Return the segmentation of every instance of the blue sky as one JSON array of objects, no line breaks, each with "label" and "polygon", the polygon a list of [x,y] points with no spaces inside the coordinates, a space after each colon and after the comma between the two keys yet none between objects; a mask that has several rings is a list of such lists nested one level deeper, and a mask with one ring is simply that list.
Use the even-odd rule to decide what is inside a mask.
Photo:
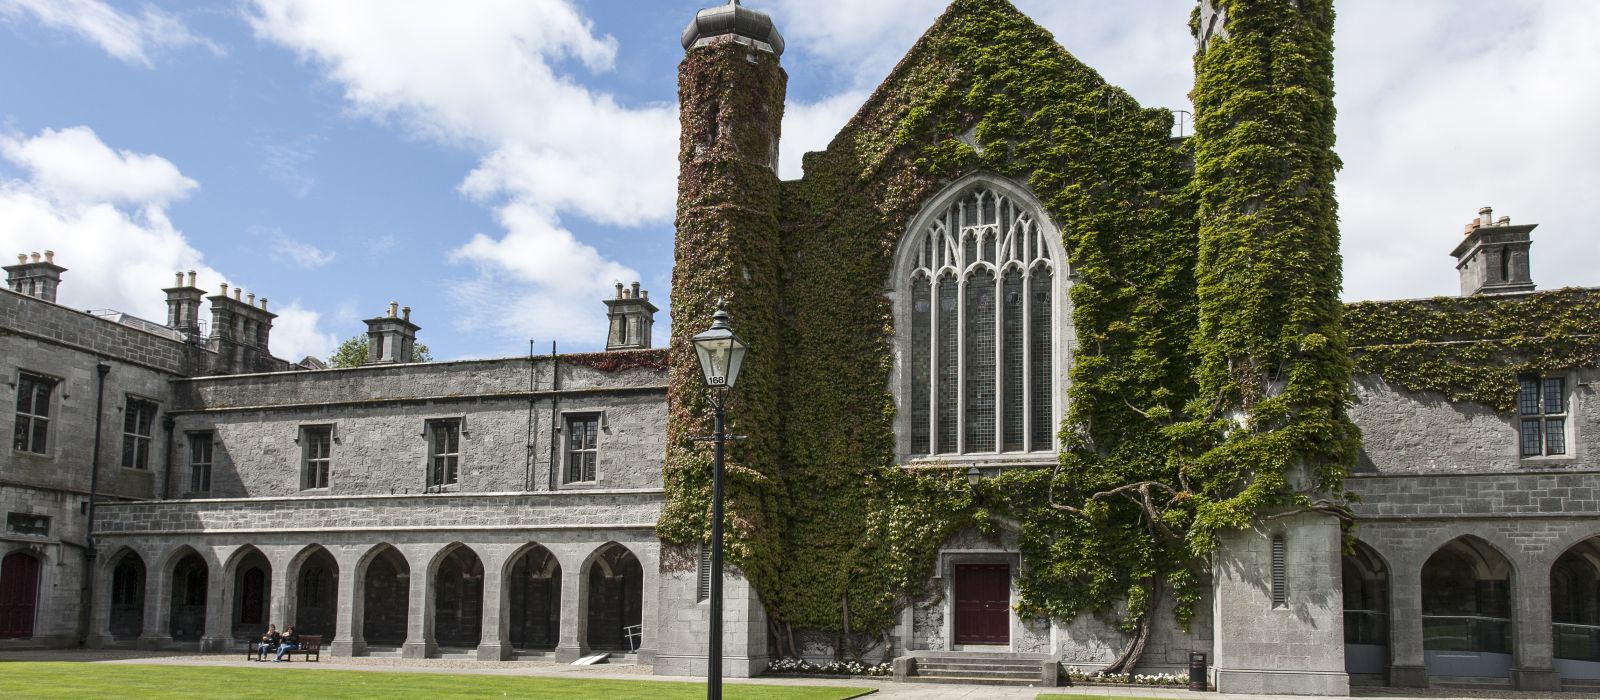
[{"label": "blue sky", "polygon": [[[640,280],[661,301],[670,287],[677,126],[675,100],[679,32],[703,0],[475,0],[471,2],[278,0],[121,2],[94,0],[0,0],[0,254],[53,248],[68,271],[61,301],[79,308],[116,308],[160,321],[173,270],[197,269],[207,291],[224,281],[273,300],[276,354],[323,356],[393,300],[410,307],[439,358],[513,355],[555,339],[568,350],[593,350],[603,342],[603,298],[614,280]],[[1590,125],[1600,109],[1600,44],[1588,35],[1600,22],[1600,4],[1587,1],[1349,0],[1339,2],[1340,195],[1349,299],[1409,297],[1455,293],[1450,249],[1479,206],[1538,223],[1534,277],[1544,287],[1600,284],[1600,238],[1591,229],[1600,182],[1600,133]],[[790,91],[783,146],[784,177],[797,177],[800,153],[821,148],[944,6],[942,0],[771,0],[748,3],[771,11],[789,40]],[[1191,0],[1108,3],[1085,0],[1017,0],[1069,49],[1147,105],[1186,108],[1192,45],[1185,27]]]}]

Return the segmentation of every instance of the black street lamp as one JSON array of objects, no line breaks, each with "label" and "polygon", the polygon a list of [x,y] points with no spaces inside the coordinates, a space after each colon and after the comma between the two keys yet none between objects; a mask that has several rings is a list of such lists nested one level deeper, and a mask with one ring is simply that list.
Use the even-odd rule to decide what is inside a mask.
[{"label": "black street lamp", "polygon": [[714,454],[710,589],[710,616],[707,700],[722,700],[722,584],[724,451],[726,439],[724,423],[725,391],[733,389],[749,346],[734,334],[729,325],[729,316],[719,303],[711,328],[691,338],[706,382],[711,391],[711,400],[714,411]]}]

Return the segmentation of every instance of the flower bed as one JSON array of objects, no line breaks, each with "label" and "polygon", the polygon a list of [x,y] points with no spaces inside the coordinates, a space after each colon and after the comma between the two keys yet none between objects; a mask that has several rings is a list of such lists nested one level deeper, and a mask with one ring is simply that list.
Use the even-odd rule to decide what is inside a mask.
[{"label": "flower bed", "polygon": [[1186,687],[1189,679],[1186,675],[1171,673],[1145,674],[1108,674],[1097,671],[1088,671],[1075,667],[1069,667],[1066,674],[1073,684],[1094,684],[1119,685]]},{"label": "flower bed", "polygon": [[815,664],[802,659],[790,658],[779,658],[769,662],[766,672],[772,674],[816,675],[867,676],[892,676],[892,663],[888,662],[876,665],[871,665],[853,661],[833,661],[823,664]]}]

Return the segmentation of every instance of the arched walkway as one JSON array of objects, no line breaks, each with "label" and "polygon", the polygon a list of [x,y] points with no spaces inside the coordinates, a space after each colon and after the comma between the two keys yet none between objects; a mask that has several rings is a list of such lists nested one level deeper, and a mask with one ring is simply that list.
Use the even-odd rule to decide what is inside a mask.
[{"label": "arched walkway", "polygon": [[33,637],[38,604],[40,576],[42,572],[41,559],[28,552],[19,551],[6,555],[0,562],[0,639],[24,639]]},{"label": "arched walkway", "polygon": [[543,546],[533,545],[516,558],[508,573],[507,592],[509,606],[510,642],[517,650],[554,650],[559,642],[561,586],[561,567],[553,554]]},{"label": "arched walkway", "polygon": [[1389,625],[1389,569],[1378,554],[1365,544],[1357,541],[1352,551],[1342,556],[1342,576],[1344,603],[1345,656],[1347,672],[1354,674],[1386,674],[1389,661],[1388,633]]},{"label": "arched walkway", "polygon": [[1464,536],[1445,544],[1428,559],[1421,572],[1425,662],[1429,676],[1476,677],[1509,677],[1513,645],[1510,615],[1511,585],[1511,567],[1509,561],[1485,541],[1471,536]]},{"label": "arched walkway", "polygon": [[179,558],[173,566],[170,606],[169,634],[174,641],[199,641],[205,632],[207,596],[209,585],[209,571],[205,560],[196,552],[190,550]]},{"label": "arched walkway", "polygon": [[368,647],[400,647],[406,641],[409,605],[410,575],[408,562],[395,548],[380,544],[376,553],[369,555],[364,574],[362,596],[362,635]]},{"label": "arched walkway", "polygon": [[[238,554],[234,568],[234,590],[231,632],[234,639],[245,640],[258,638],[270,622],[271,566],[264,554],[253,547],[248,546]],[[280,627],[288,625],[286,620]]]},{"label": "arched walkway", "polygon": [[293,624],[299,634],[320,635],[325,645],[337,638],[338,588],[339,571],[337,562],[327,550],[319,546],[313,546],[310,552],[303,557],[298,569]]},{"label": "arched walkway", "polygon": [[455,545],[440,555],[435,576],[434,635],[438,647],[475,648],[480,644],[482,630],[484,569],[480,559],[471,549],[463,545]]},{"label": "arched walkway", "polygon": [[1576,544],[1561,555],[1552,566],[1550,577],[1555,666],[1563,679],[1600,679],[1600,536]]},{"label": "arched walkway", "polygon": [[111,580],[109,616],[109,632],[114,639],[127,640],[139,638],[143,630],[145,610],[146,576],[146,567],[141,557],[133,550],[125,550],[121,556],[115,560]]},{"label": "arched walkway", "polygon": [[608,651],[632,651],[637,649],[642,618],[643,569],[637,557],[625,547],[616,543],[607,543],[592,556],[587,575],[588,596],[587,617],[587,645],[589,649]]}]

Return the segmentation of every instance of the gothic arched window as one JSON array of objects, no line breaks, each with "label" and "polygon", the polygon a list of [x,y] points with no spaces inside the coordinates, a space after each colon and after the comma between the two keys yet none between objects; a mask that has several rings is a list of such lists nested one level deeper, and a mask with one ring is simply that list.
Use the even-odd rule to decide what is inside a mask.
[{"label": "gothic arched window", "polygon": [[918,216],[901,244],[891,285],[896,300],[899,416],[897,431],[901,458],[959,455],[1027,455],[1055,451],[1064,365],[1066,262],[1057,231],[1025,189],[994,177],[972,176],[944,191]]}]

